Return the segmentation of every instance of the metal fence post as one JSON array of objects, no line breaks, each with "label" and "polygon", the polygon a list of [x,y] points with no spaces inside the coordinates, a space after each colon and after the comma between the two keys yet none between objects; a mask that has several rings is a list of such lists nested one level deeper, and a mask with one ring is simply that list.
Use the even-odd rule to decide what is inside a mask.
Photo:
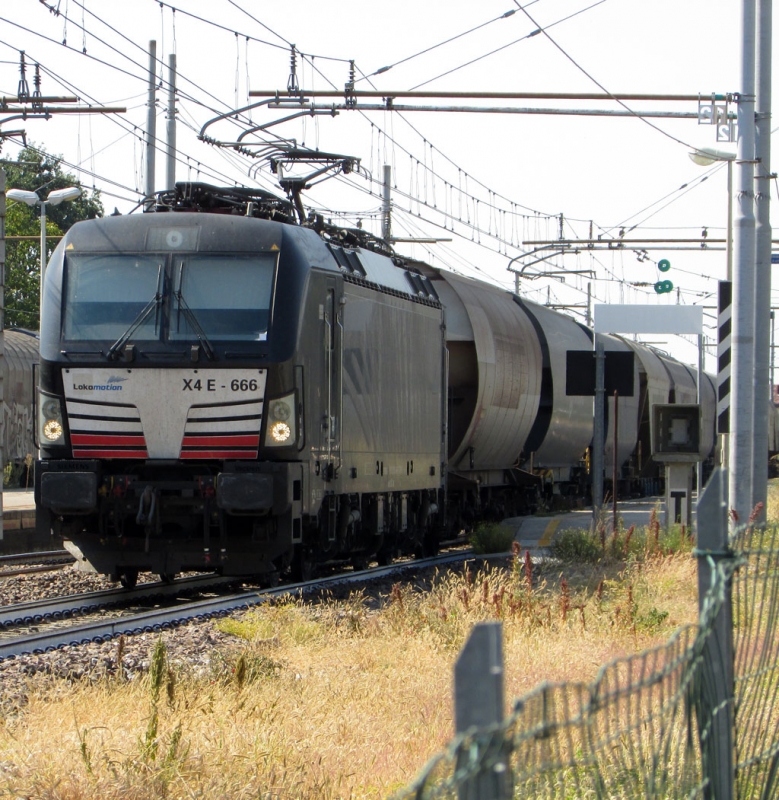
[{"label": "metal fence post", "polygon": [[[701,698],[698,713],[704,775],[710,780],[706,796],[715,800],[731,800],[735,797],[734,740],[734,658],[732,592],[731,582],[728,578],[724,588],[724,600],[712,623],[712,630],[705,642],[701,675]],[[717,577],[715,564],[732,557],[728,541],[728,526],[727,475],[722,468],[716,468],[697,504],[697,541],[699,608],[702,612],[706,594]]]},{"label": "metal fence post", "polygon": [[[500,622],[484,622],[475,625],[456,662],[454,668],[455,727],[457,734],[465,733],[474,728],[482,729],[499,725],[504,717],[502,626]],[[507,800],[512,797],[510,767],[508,759],[510,744],[494,738],[479,742],[478,758],[480,766],[475,775],[462,783],[458,789],[458,800]],[[467,755],[473,758],[473,751]]]}]

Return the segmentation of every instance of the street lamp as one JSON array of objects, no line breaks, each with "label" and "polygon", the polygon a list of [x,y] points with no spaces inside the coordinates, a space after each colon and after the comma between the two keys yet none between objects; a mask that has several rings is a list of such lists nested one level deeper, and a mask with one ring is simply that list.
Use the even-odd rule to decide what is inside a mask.
[{"label": "street lamp", "polygon": [[40,294],[42,300],[44,277],[47,263],[46,244],[46,205],[56,206],[65,201],[73,200],[81,196],[83,189],[76,187],[67,187],[50,192],[46,200],[41,200],[36,192],[19,189],[9,189],[6,193],[6,197],[31,206],[40,205],[40,219],[41,223],[40,234]]},{"label": "street lamp", "polygon": [[[691,160],[699,166],[709,166],[717,162],[727,162],[727,192],[728,196],[727,213],[726,248],[726,278],[728,282],[732,282],[733,241],[732,178],[732,167],[737,155],[731,151],[714,148],[700,147],[688,154]],[[702,403],[703,347],[703,339],[702,334],[699,338],[699,352],[697,394],[697,403]],[[727,465],[729,456],[728,447],[728,438],[723,436],[723,463]],[[702,490],[702,465],[699,461],[698,468],[698,497],[700,498]],[[719,399],[719,390],[715,394],[715,409]]]},{"label": "street lamp", "polygon": [[732,177],[732,167],[737,155],[730,151],[713,148],[701,147],[688,154],[691,160],[699,166],[709,166],[717,162],[727,162],[727,190],[728,196],[727,229],[726,233],[727,241],[726,250],[727,280],[732,281],[733,242]]}]

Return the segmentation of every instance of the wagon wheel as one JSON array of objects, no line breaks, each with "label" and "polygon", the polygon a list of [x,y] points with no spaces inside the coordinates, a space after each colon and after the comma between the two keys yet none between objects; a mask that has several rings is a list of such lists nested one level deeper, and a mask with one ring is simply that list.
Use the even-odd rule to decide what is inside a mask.
[{"label": "wagon wheel", "polygon": [[132,568],[121,571],[119,577],[121,585],[126,589],[134,589],[137,583],[138,569],[130,569]]}]

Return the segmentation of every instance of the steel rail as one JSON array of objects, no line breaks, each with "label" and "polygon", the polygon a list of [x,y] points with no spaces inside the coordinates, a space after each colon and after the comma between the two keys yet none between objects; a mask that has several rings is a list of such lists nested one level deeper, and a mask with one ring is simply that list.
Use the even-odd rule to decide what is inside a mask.
[{"label": "steel rail", "polygon": [[144,584],[132,590],[116,588],[12,605],[0,608],[0,629],[41,622],[50,618],[54,620],[79,615],[87,611],[103,608],[113,605],[133,603],[155,597],[176,595],[185,590],[216,586],[234,583],[239,579],[233,577],[229,578],[209,574],[192,578],[179,579],[170,584],[159,582]]},{"label": "steel rail", "polygon": [[72,562],[76,559],[66,550],[61,550],[47,551],[20,553],[4,555],[0,555],[0,567],[35,562],[36,560],[43,561],[60,560],[68,562]]},{"label": "steel rail", "polygon": [[456,554],[446,554],[430,558],[397,563],[384,567],[377,567],[362,571],[268,589],[251,591],[220,598],[210,598],[166,609],[154,609],[141,613],[111,620],[102,620],[68,628],[38,633],[26,633],[19,637],[0,643],[0,661],[22,655],[39,654],[65,647],[108,641],[118,636],[148,632],[159,632],[177,627],[190,621],[228,615],[232,611],[243,610],[265,602],[271,598],[345,584],[394,575],[408,570],[441,566],[474,557],[472,553],[461,552]]}]

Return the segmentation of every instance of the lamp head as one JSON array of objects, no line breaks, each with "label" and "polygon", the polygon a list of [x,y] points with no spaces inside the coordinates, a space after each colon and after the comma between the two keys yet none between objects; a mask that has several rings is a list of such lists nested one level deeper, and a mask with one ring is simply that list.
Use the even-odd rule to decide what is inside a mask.
[{"label": "lamp head", "polygon": [[703,147],[696,149],[688,154],[691,160],[700,166],[709,166],[715,162],[728,161],[734,161],[736,158],[736,154],[730,151],[713,148]]},{"label": "lamp head", "polygon": [[48,204],[56,206],[65,201],[73,200],[81,196],[82,192],[82,189],[77,187],[66,187],[66,188],[55,190],[50,193],[46,201]]},{"label": "lamp head", "polygon": [[6,197],[19,202],[22,202],[30,206],[36,205],[41,201],[35,192],[13,188],[6,191]]}]

